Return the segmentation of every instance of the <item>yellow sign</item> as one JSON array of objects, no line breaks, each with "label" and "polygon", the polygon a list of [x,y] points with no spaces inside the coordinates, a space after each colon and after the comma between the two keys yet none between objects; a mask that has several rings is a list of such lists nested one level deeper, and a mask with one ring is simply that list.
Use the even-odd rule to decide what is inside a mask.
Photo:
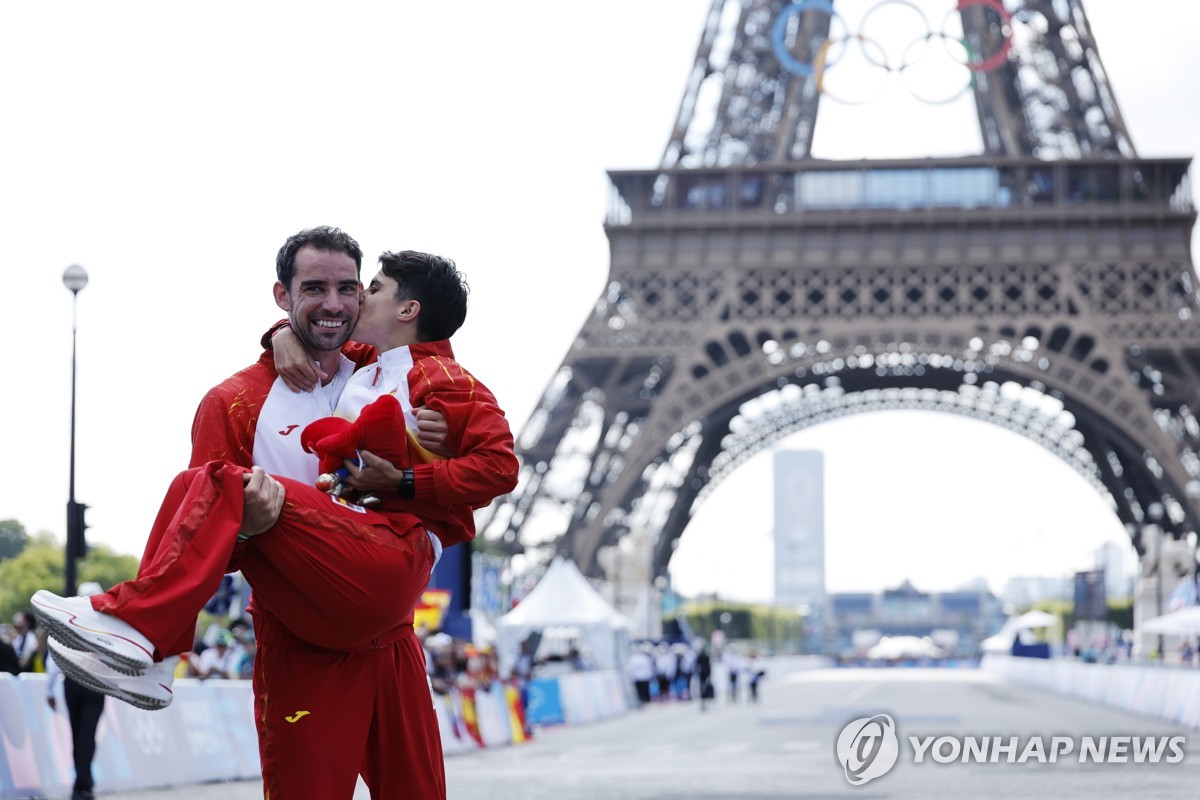
[{"label": "yellow sign", "polygon": [[428,632],[435,632],[441,629],[446,609],[449,604],[451,597],[450,591],[445,589],[427,589],[422,595],[416,606],[414,614],[414,626],[418,628],[424,627]]}]

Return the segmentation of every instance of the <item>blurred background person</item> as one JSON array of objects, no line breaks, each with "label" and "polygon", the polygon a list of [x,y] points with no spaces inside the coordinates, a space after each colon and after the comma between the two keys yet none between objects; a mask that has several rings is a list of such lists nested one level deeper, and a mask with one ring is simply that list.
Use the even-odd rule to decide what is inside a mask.
[{"label": "blurred background person", "polygon": [[[96,748],[96,733],[105,705],[106,695],[92,690],[63,675],[53,657],[48,654],[45,661],[48,678],[46,685],[46,701],[52,710],[57,711],[56,687],[61,676],[66,710],[71,731],[75,777],[70,800],[94,800],[92,765]],[[102,587],[97,582],[85,582],[78,587],[79,596],[88,597],[102,593]]]},{"label": "blurred background person", "polygon": [[12,652],[12,659],[4,659],[10,663],[8,671],[12,674],[35,671],[35,660],[39,653],[41,645],[36,632],[36,620],[32,612],[26,608],[16,612],[13,617],[11,629],[12,633],[9,645]]},{"label": "blurred background person", "polygon": [[638,645],[633,647],[626,663],[626,673],[629,679],[633,682],[639,708],[649,703],[651,698],[650,685],[655,676],[655,664],[648,645]]},{"label": "blurred background person", "polygon": [[707,702],[715,698],[715,691],[712,679],[712,663],[707,644],[702,640],[697,640],[697,646],[695,671],[700,701],[701,712],[705,710]]},{"label": "blurred background person", "polygon": [[671,686],[675,679],[679,660],[666,643],[658,645],[655,649],[654,661],[655,665],[655,674],[657,685],[657,702],[665,702],[671,699]]},{"label": "blurred background person", "polygon": [[424,643],[428,655],[427,660],[427,666],[431,687],[436,694],[445,695],[458,685],[459,676],[452,639],[447,633],[437,633],[427,637]]},{"label": "blurred background person", "polygon": [[757,703],[759,698],[758,693],[759,683],[765,675],[765,671],[758,657],[757,651],[751,650],[745,666],[746,680],[746,684],[748,689],[750,702]]},{"label": "blurred background person", "polygon": [[738,680],[743,664],[742,659],[733,647],[728,647],[721,655],[721,660],[724,667],[727,671],[727,675],[729,690],[729,702],[734,703],[738,702]]},{"label": "blurred background person", "polygon": [[18,661],[11,643],[14,635],[14,632],[10,624],[4,623],[0,623],[0,672],[4,672],[10,674],[18,674],[19,670]]},{"label": "blurred background person", "polygon": [[672,648],[677,658],[677,676],[675,688],[676,695],[680,700],[692,700],[692,682],[695,671],[697,654],[694,648],[685,643],[676,643]]},{"label": "blurred background person", "polygon": [[229,629],[232,637],[229,673],[229,677],[239,679],[253,679],[253,665],[255,653],[255,637],[252,624],[248,618],[240,617],[232,622]]},{"label": "blurred background person", "polygon": [[196,677],[202,680],[212,678],[229,678],[232,673],[235,658],[238,654],[232,650],[233,636],[228,630],[223,630],[218,633],[214,644],[200,653],[196,667]]}]

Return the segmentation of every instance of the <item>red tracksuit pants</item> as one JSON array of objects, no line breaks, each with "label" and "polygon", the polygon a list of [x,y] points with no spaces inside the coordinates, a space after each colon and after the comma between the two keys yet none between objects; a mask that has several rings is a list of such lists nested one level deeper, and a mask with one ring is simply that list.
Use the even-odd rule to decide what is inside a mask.
[{"label": "red tracksuit pants", "polygon": [[244,468],[223,461],[181,472],[171,484],[152,529],[138,577],[92,598],[94,608],[127,621],[153,642],[160,659],[192,648],[197,614],[217,588],[232,559],[252,587],[257,644],[254,672],[255,708],[266,797],[272,800],[351,798],[360,772],[376,800],[446,797],[439,729],[427,683],[424,652],[411,627],[413,609],[427,583],[433,560],[432,544],[418,518],[404,514],[380,514],[351,507],[307,485],[281,477],[287,499],[275,527],[234,550],[242,514]]}]

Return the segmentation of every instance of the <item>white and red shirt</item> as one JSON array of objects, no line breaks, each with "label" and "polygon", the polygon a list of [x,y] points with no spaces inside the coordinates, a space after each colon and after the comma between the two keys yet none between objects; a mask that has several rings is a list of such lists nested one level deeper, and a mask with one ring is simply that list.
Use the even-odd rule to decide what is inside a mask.
[{"label": "white and red shirt", "polygon": [[[518,464],[508,423],[491,392],[455,361],[448,340],[394,348],[379,356],[372,348],[352,344],[345,350],[355,361],[343,356],[337,373],[329,384],[307,393],[294,393],[278,378],[271,351],[265,351],[256,363],[230,377],[204,396],[193,423],[192,468],[220,458],[247,467],[258,464],[271,473],[313,484],[317,478],[318,459],[301,448],[300,433],[311,421],[334,413],[353,421],[367,404],[383,394],[394,394],[402,405],[409,431],[416,431],[414,407],[424,406],[441,412],[448,424],[448,445],[455,458],[438,460],[409,437],[416,498],[400,506],[416,515],[447,547],[474,537],[473,511],[516,487]],[[355,362],[368,365],[354,372]]]}]

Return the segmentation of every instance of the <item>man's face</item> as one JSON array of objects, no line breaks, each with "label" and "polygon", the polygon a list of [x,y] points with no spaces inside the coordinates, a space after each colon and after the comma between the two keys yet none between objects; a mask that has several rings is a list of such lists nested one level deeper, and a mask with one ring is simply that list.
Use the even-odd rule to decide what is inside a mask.
[{"label": "man's face", "polygon": [[275,297],[280,308],[286,311],[293,330],[308,349],[314,353],[337,352],[349,339],[359,315],[361,285],[357,277],[355,260],[349,254],[315,249],[309,245],[298,250],[295,259],[296,273],[289,288],[277,282],[275,286]]}]

